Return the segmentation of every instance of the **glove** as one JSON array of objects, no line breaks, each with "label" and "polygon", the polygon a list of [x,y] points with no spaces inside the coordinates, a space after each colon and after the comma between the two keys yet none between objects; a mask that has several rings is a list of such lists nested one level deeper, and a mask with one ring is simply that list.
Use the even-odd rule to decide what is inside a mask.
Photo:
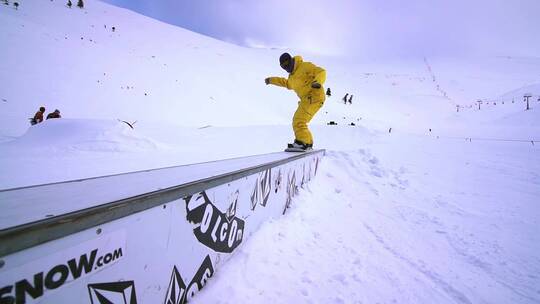
[{"label": "glove", "polygon": [[315,89],[319,89],[321,88],[321,84],[315,81],[316,82],[312,82],[311,87]]},{"label": "glove", "polygon": [[265,83],[266,85],[270,84],[270,78],[265,78]]}]

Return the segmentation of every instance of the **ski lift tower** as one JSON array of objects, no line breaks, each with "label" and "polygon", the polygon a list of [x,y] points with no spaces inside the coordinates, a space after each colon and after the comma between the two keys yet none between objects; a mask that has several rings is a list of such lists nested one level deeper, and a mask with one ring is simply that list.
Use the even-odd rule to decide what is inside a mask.
[{"label": "ski lift tower", "polygon": [[533,97],[532,96],[532,94],[530,93],[526,93],[528,94],[524,94],[524,100],[526,103],[526,110],[529,110],[530,109],[529,104],[529,98]]},{"label": "ski lift tower", "polygon": [[482,109],[481,108],[482,100],[478,99],[480,100],[477,100],[478,106],[478,110]]}]

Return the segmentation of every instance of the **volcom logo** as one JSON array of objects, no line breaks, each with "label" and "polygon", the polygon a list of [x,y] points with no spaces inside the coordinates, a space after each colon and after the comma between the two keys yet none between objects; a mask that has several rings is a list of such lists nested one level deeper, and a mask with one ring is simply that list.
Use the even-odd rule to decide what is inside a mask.
[{"label": "volcom logo", "polygon": [[137,304],[135,288],[134,281],[127,281],[123,282],[115,282],[105,283],[89,284],[88,288],[90,296],[91,304]]},{"label": "volcom logo", "polygon": [[[306,165],[304,162],[303,167],[303,175],[301,183],[301,187],[303,188],[305,183],[312,180],[312,178],[316,175],[318,168],[319,160],[318,156],[317,158],[313,158],[307,165],[307,171],[306,169]],[[313,170],[313,166],[315,167]]]},{"label": "volcom logo", "polygon": [[254,210],[258,204],[265,207],[268,201],[271,191],[271,169],[268,169],[257,178],[254,188],[251,195],[251,210]]},{"label": "volcom logo", "polygon": [[298,190],[298,188],[296,184],[296,173],[293,169],[292,177],[290,171],[288,175],[287,188],[287,194],[286,203],[283,212],[284,215],[286,211],[290,206],[292,202],[292,198],[297,194]]},{"label": "volcom logo", "polygon": [[302,178],[300,183],[300,187],[303,188],[305,183],[306,183],[306,175],[305,164],[306,163],[302,164]]},{"label": "volcom logo", "polygon": [[281,169],[279,169],[277,178],[276,179],[274,182],[274,188],[276,194],[281,188],[282,180],[282,176]]},{"label": "volcom logo", "polygon": [[236,214],[236,211],[239,194],[239,189],[229,196],[229,200],[231,203],[229,206],[229,207],[226,212],[227,221],[230,222],[232,221]]},{"label": "volcom logo", "polygon": [[194,229],[194,233],[197,239],[203,244],[217,252],[230,253],[240,244],[242,240],[245,222],[236,217],[236,207],[238,196],[232,196],[234,199],[225,214],[213,205],[204,191],[196,195],[185,197],[187,216],[187,220],[195,225]]},{"label": "volcom logo", "polygon": [[187,288],[176,266],[174,266],[172,273],[164,304],[181,304],[185,303],[195,295],[199,291],[203,288],[209,278],[213,275],[214,271],[210,257],[207,255],[205,259]]},{"label": "volcom logo", "polygon": [[318,169],[319,159],[318,157],[314,158],[308,163],[309,168],[307,173],[308,177],[307,180],[309,181],[313,180],[312,179],[316,174]]}]

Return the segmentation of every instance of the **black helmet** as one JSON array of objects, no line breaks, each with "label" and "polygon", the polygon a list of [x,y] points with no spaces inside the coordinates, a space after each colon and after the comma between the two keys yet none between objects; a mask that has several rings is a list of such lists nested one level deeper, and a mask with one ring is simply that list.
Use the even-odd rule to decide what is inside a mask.
[{"label": "black helmet", "polygon": [[293,73],[292,72],[294,68],[294,60],[289,53],[284,53],[279,57],[280,66],[289,73]]},{"label": "black helmet", "polygon": [[46,108],[45,110],[45,107],[41,106],[43,107],[39,107],[41,108],[39,109],[41,112],[45,112]]}]

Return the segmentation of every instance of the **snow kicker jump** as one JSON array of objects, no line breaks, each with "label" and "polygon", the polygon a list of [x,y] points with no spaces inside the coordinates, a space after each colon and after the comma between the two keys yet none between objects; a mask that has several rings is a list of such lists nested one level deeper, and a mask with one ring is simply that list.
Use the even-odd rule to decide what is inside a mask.
[{"label": "snow kicker jump", "polygon": [[315,150],[304,153],[276,153],[94,178],[13,189],[0,190],[0,303],[120,303],[125,304],[148,303],[184,303],[203,287],[214,272],[267,218],[284,214],[298,191],[315,176],[325,150]]}]

